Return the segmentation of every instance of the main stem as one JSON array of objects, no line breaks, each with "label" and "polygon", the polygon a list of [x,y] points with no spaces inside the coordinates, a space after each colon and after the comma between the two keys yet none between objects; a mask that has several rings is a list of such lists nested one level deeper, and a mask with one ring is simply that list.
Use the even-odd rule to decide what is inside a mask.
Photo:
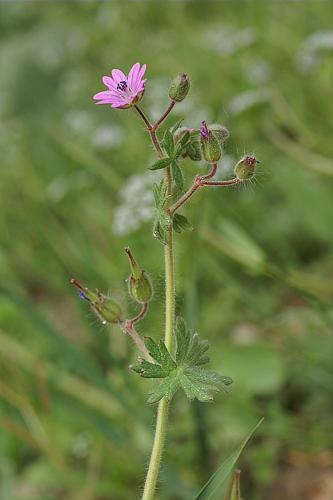
[{"label": "main stem", "polygon": [[[158,408],[154,441],[148,470],[142,500],[153,500],[154,494],[156,487],[164,445],[168,418],[168,412],[170,403],[164,397],[159,403]],[[165,326],[165,336],[164,341],[168,350],[171,352],[173,340],[173,333],[175,310],[175,295],[174,272],[173,237],[172,229],[169,229],[168,242],[164,249],[165,263],[166,303]]]},{"label": "main stem", "polygon": [[[158,407],[154,440],[150,460],[143,493],[142,500],[153,500],[159,473],[161,459],[164,447],[168,418],[168,414],[170,403],[165,397],[159,403]],[[174,269],[173,236],[172,226],[168,231],[167,243],[164,247],[165,277],[165,332],[164,341],[169,352],[172,351],[174,322],[175,314],[175,292]],[[159,156],[163,158],[163,153],[156,135],[156,130],[161,123],[173,107],[174,103],[171,103],[166,112],[162,115],[162,119],[158,120],[154,127],[149,127],[150,123],[147,118],[142,116],[142,110],[137,110],[145,122],[153,144]],[[168,195],[172,196],[172,181],[169,167],[166,171],[166,176],[168,184]]]}]

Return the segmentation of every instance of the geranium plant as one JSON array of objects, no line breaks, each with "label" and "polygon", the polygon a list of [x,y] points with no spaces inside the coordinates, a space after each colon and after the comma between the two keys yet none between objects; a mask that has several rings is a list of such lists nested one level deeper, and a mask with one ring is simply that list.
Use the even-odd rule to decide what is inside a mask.
[{"label": "geranium plant", "polygon": [[[157,121],[152,123],[140,105],[145,91],[146,82],[143,78],[147,67],[136,62],[126,76],[120,69],[112,69],[112,76],[103,76],[103,82],[108,89],[94,95],[97,104],[105,104],[118,109],[133,109],[143,122],[148,132],[157,157],[149,169],[163,171],[163,178],[153,186],[156,212],[152,233],[161,243],[165,259],[165,330],[163,338],[142,337],[135,327],[147,314],[153,295],[153,287],[150,276],[139,266],[129,247],[125,249],[129,260],[130,274],[128,281],[128,293],[138,303],[139,311],[134,318],[124,318],[120,305],[109,296],[98,291],[92,292],[73,278],[71,282],[79,291],[80,297],[88,302],[92,310],[104,324],[115,324],[133,340],[139,352],[139,359],[129,368],[144,378],[157,379],[148,398],[149,403],[158,405],[154,440],[142,499],[151,500],[155,493],[167,426],[169,406],[176,391],[182,390],[189,399],[197,399],[202,402],[212,402],[214,394],[220,391],[226,392],[232,381],[229,377],[207,368],[209,343],[205,340],[201,340],[198,334],[189,330],[183,318],[175,316],[175,259],[173,247],[174,232],[180,233],[193,227],[180,211],[196,193],[215,187],[231,187],[245,182],[253,178],[258,161],[254,155],[245,155],[236,163],[232,179],[216,180],[215,176],[223,153],[224,145],[229,136],[229,131],[221,124],[207,124],[204,120],[199,127],[184,127],[180,121],[164,131],[163,136],[159,134],[160,128],[177,103],[185,100],[190,88],[190,79],[185,73],[176,77],[169,88],[169,102],[165,111]],[[207,173],[197,175],[186,190],[182,163],[185,159],[196,162],[203,159],[207,164]]]}]

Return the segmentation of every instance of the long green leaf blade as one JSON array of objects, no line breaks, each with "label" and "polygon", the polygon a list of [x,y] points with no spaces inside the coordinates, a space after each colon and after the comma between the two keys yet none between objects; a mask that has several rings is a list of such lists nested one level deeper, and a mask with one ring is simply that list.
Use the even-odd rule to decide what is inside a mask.
[{"label": "long green leaf blade", "polygon": [[264,421],[263,417],[250,432],[240,445],[240,446],[233,451],[222,463],[209,479],[194,499],[195,500],[223,500],[227,485],[227,480],[247,443],[260,425]]}]

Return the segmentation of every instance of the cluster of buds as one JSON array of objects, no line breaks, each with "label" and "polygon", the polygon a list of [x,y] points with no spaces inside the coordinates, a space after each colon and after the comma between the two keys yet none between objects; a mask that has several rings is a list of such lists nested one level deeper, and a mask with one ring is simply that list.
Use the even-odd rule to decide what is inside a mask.
[{"label": "cluster of buds", "polygon": [[218,161],[221,157],[224,144],[230,135],[228,129],[223,125],[216,123],[207,126],[206,122],[203,121],[200,130],[186,127],[181,127],[176,130],[174,134],[174,143],[177,144],[187,132],[190,134],[190,140],[186,147],[186,150],[182,157],[188,157],[193,161],[199,161],[203,158],[210,163]]},{"label": "cluster of buds", "polygon": [[[109,296],[103,294],[97,290],[93,292],[86,287],[82,286],[74,277],[69,282],[78,289],[80,298],[88,302],[92,311],[101,321],[103,325],[110,324],[116,324],[133,323],[133,320],[124,320],[120,305],[113,299]],[[144,306],[144,310],[146,313],[147,306],[153,296],[153,288],[151,280],[145,271],[140,268],[133,256],[128,246],[125,250],[129,258],[131,273],[128,280],[128,290],[131,297],[138,303]],[[136,319],[142,319],[143,315],[141,313]]]}]

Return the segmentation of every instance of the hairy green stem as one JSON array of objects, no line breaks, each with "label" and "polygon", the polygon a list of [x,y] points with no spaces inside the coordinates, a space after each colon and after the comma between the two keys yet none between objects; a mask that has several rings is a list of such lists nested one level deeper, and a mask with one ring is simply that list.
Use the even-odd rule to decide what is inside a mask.
[{"label": "hairy green stem", "polygon": [[[150,460],[143,493],[142,500],[153,500],[158,478],[162,454],[163,453],[168,417],[168,412],[170,404],[164,397],[159,403],[158,407],[154,440]],[[168,232],[168,241],[164,248],[165,266],[165,295],[166,299],[165,320],[165,335],[164,340],[166,347],[170,352],[172,348],[175,311],[175,295],[174,272],[173,237],[173,230],[171,226]],[[172,102],[158,121],[157,121],[153,127],[143,111],[138,105],[134,107],[144,122],[149,133],[152,142],[159,157],[163,157],[163,152],[156,134],[156,130],[173,108],[175,102]],[[172,196],[172,181],[170,168],[166,168],[166,176],[168,184],[168,195]]]},{"label": "hairy green stem", "polygon": [[164,339],[167,349],[171,352],[172,348],[175,311],[175,289],[174,266],[173,238],[173,230],[174,229],[170,228],[168,236],[168,244],[164,247],[165,267],[165,296],[166,302],[165,325],[165,339]]},{"label": "hairy green stem", "polygon": [[[163,453],[168,417],[168,412],[170,404],[164,397],[159,403],[158,408],[154,441],[147,474],[142,500],[153,500],[158,478],[162,454]],[[170,352],[172,350],[174,321],[175,313],[175,294],[174,271],[173,238],[173,232],[170,228],[169,233],[168,243],[165,247],[164,253],[165,257],[165,281],[166,285],[165,289],[166,297],[165,332],[164,342],[167,348]]]},{"label": "hairy green stem", "polygon": [[[163,451],[168,420],[168,414],[170,402],[163,398],[159,403],[158,407],[154,440],[148,470],[143,493],[142,500],[153,500],[159,474],[161,460]],[[168,351],[172,350],[175,313],[175,291],[174,268],[173,239],[173,230],[171,226],[168,232],[168,239],[167,243],[164,247],[165,273],[165,334],[164,341]],[[156,133],[157,128],[168,115],[172,109],[175,103],[171,102],[169,106],[165,112],[153,127],[149,120],[139,106],[135,106],[136,110],[144,122],[149,133],[152,142],[159,157],[164,157],[163,152]],[[168,195],[172,196],[172,180],[170,168],[167,168],[165,173],[168,185]]]},{"label": "hairy green stem", "polygon": [[150,461],[143,494],[142,500],[153,500],[157,482],[159,473],[160,464],[164,446],[168,417],[168,413],[170,402],[164,398],[159,402],[158,408],[154,440]]}]

